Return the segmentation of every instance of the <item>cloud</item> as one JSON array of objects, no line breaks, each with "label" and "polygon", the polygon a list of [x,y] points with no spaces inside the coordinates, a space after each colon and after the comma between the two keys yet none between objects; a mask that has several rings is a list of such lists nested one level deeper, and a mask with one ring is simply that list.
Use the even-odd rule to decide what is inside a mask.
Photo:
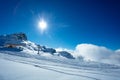
[{"label": "cloud", "polygon": [[85,59],[83,60],[87,60],[88,62],[88,60],[93,61],[101,62],[115,64],[120,64],[120,49],[115,51],[109,49],[103,46],[99,46],[91,44],[79,44],[78,46],[77,44],[75,51],[74,49],[74,53],[76,56],[77,57],[81,56]]},{"label": "cloud", "polygon": [[107,60],[106,62],[110,63],[119,64],[120,66],[120,50],[116,50]]},{"label": "cloud", "polygon": [[120,49],[116,50],[114,50],[114,51],[103,46],[100,46],[92,44],[78,44],[75,48],[75,50],[71,50],[64,48],[58,47],[60,48],[56,48],[56,51],[66,51],[70,53],[72,54],[70,55],[72,55],[77,59],[81,60],[82,59],[88,61],[93,61],[105,63],[114,64],[120,65]]},{"label": "cloud", "polygon": [[79,57],[80,55],[84,57],[86,61],[87,60],[98,61],[102,59],[104,59],[110,56],[113,52],[110,50],[104,47],[91,44],[81,44],[76,46],[76,48],[75,52],[76,50],[75,54],[76,52]]},{"label": "cloud", "polygon": [[60,47],[55,49],[57,52],[62,51],[66,51],[70,53],[71,53],[71,55],[75,57],[77,55],[74,54],[74,50],[72,50],[65,48]]},{"label": "cloud", "polygon": [[72,51],[70,50],[65,48],[59,47],[54,50],[59,51]]}]

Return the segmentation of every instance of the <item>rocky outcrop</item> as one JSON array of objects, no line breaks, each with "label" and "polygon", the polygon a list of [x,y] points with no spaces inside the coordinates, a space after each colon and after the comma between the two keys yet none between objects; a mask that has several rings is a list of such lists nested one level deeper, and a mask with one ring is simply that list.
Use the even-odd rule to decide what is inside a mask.
[{"label": "rocky outcrop", "polygon": [[38,45],[33,42],[32,42],[28,40],[27,41],[27,37],[25,33],[14,33],[16,34],[2,35],[0,37],[0,50],[4,50],[15,51],[29,51],[27,52],[34,51],[32,52],[36,51],[40,51],[44,54],[47,54],[45,53],[55,55],[57,52],[57,56],[61,56],[69,59],[73,59],[75,58],[71,55],[72,54],[66,51],[62,51],[58,52],[53,48],[50,48],[43,46]]},{"label": "rocky outcrop", "polygon": [[41,51],[51,53],[51,54],[56,53],[56,50],[52,48],[46,48],[45,46],[41,46]]},{"label": "rocky outcrop", "polygon": [[8,45],[9,44],[18,45],[23,41],[27,41],[27,35],[26,37],[25,33],[14,33],[16,34],[5,35],[1,35],[0,38],[0,46]]},{"label": "rocky outcrop", "polygon": [[65,51],[61,51],[57,53],[60,53],[57,55],[62,56],[70,59],[74,59],[74,58],[69,52]]}]

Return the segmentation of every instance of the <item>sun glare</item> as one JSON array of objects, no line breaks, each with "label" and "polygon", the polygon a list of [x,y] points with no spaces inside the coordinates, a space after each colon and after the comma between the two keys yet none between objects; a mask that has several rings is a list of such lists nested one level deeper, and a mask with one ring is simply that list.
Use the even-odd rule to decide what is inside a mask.
[{"label": "sun glare", "polygon": [[43,18],[41,21],[39,21],[38,25],[40,29],[42,32],[47,28],[47,24],[45,20],[44,22]]}]

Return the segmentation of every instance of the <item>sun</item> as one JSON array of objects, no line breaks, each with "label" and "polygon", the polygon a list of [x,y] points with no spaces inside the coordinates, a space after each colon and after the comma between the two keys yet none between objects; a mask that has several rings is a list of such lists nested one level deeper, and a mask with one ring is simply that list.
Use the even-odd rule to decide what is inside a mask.
[{"label": "sun", "polygon": [[42,32],[47,29],[47,25],[46,21],[42,19],[42,20],[39,21],[38,26]]}]

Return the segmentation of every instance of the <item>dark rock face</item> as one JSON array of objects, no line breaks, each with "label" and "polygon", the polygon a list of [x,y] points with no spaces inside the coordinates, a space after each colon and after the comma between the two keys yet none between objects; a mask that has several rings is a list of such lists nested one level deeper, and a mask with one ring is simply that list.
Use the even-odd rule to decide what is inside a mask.
[{"label": "dark rock face", "polygon": [[23,50],[19,48],[18,48],[0,48],[0,51],[8,51],[19,52]]},{"label": "dark rock face", "polygon": [[74,58],[71,54],[66,51],[60,51],[59,54],[60,55],[67,58],[71,59],[75,59]]},{"label": "dark rock face", "polygon": [[27,37],[25,33],[15,33],[17,34],[12,34],[12,36],[18,40],[22,40],[20,41],[25,40],[26,42],[27,38]]},{"label": "dark rock face", "polygon": [[11,43],[12,44],[18,44],[22,41],[25,40],[23,41],[27,41],[27,37],[25,33],[14,33],[16,34],[3,35],[0,36],[0,46],[4,46],[3,45]]},{"label": "dark rock face", "polygon": [[47,48],[44,46],[42,46],[41,49],[41,51],[51,53],[51,54],[56,53],[56,50],[52,48]]}]

